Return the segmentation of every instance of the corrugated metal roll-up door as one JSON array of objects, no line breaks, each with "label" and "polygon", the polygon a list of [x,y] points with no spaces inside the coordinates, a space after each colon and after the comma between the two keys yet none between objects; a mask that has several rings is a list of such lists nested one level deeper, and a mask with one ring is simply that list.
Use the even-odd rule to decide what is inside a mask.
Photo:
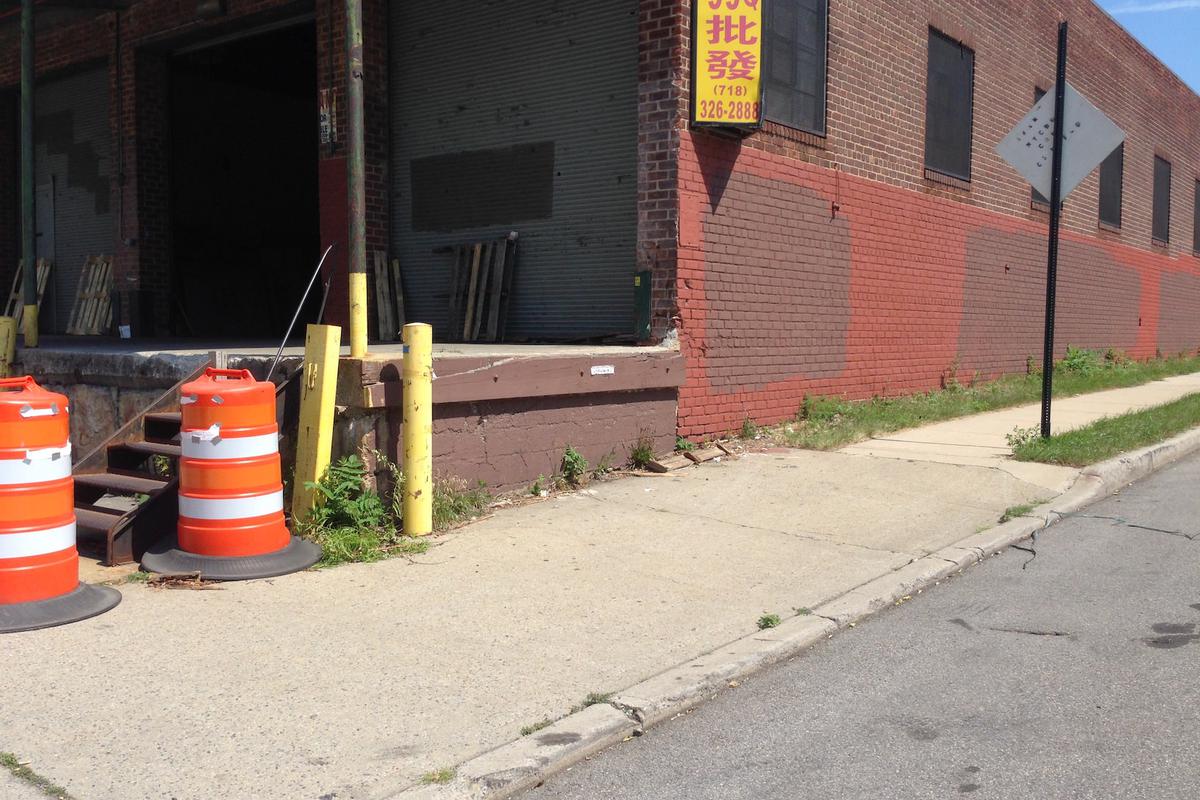
[{"label": "corrugated metal roll-up door", "polygon": [[102,68],[40,83],[36,89],[35,122],[35,170],[40,203],[46,191],[53,191],[53,230],[41,233],[53,237],[54,267],[40,317],[44,331],[64,332],[68,324],[85,258],[89,255],[113,254],[113,220],[110,207],[111,152],[108,107],[109,85],[107,68]]},{"label": "corrugated metal roll-up door", "polygon": [[519,257],[507,329],[508,340],[571,340],[633,333],[636,227],[638,0],[504,0],[487,3],[447,0],[437,3],[391,3],[392,215],[393,255],[401,259],[408,319],[432,322],[438,335],[446,337],[450,256],[433,252],[440,247],[519,232]]}]

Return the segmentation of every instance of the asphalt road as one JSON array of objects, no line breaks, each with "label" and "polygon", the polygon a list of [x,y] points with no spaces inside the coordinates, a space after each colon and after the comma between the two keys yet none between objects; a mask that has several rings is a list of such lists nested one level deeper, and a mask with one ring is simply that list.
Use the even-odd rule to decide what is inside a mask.
[{"label": "asphalt road", "polygon": [[581,764],[526,795],[526,800],[653,798],[778,800],[862,798],[948,798],[1046,800],[1053,798],[1200,798],[1200,458],[1191,458],[1046,530],[1033,543],[1036,555],[1012,549],[820,645],[803,656],[731,688],[706,705]]}]

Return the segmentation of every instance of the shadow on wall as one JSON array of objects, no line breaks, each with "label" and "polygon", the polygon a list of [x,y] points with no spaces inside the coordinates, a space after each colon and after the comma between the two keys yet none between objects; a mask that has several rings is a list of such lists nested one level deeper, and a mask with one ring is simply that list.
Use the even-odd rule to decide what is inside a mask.
[{"label": "shadow on wall", "polygon": [[706,188],[710,209],[714,214],[718,211],[742,149],[742,139],[731,134],[708,133],[693,136],[692,141],[696,156]]}]

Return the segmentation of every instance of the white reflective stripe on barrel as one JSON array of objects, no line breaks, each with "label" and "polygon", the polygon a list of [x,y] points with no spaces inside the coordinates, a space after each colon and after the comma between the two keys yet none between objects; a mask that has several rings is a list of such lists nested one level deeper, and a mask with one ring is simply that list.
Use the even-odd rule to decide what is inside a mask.
[{"label": "white reflective stripe on barrel", "polygon": [[58,552],[74,547],[76,542],[76,525],[74,521],[66,525],[35,531],[25,531],[17,533],[0,533],[0,559],[24,558]]},{"label": "white reflective stripe on barrel", "polygon": [[71,448],[69,444],[62,448],[50,448],[28,451],[24,459],[0,459],[0,485],[10,485],[33,484],[63,479],[71,476]]},{"label": "white reflective stripe on barrel", "polygon": [[279,436],[275,433],[243,437],[225,437],[209,438],[206,431],[184,431],[181,435],[182,455],[187,458],[206,459],[237,459],[269,455],[277,453]]},{"label": "white reflective stripe on barrel", "polygon": [[202,498],[190,496],[181,493],[179,497],[179,516],[191,519],[214,520],[234,520],[266,516],[283,510],[283,492],[280,490],[266,494],[246,497],[222,498]]}]

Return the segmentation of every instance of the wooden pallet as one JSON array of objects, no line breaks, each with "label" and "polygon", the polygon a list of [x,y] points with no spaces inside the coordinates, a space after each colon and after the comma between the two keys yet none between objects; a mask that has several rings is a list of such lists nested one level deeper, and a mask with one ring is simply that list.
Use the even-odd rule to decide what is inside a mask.
[{"label": "wooden pallet", "polygon": [[68,327],[66,333],[73,335],[103,335],[111,330],[113,313],[111,296],[112,280],[112,256],[88,256],[85,261]]},{"label": "wooden pallet", "polygon": [[[12,317],[16,322],[17,329],[20,330],[24,309],[23,279],[24,263],[22,259],[15,274],[12,288],[5,311],[3,316]],[[52,265],[45,259],[38,259],[36,280],[37,284],[37,305],[40,311]]]},{"label": "wooden pallet", "polygon": [[385,252],[374,251],[374,279],[379,340],[385,342],[396,341],[405,322],[404,298],[400,272],[400,264],[398,259],[392,259],[389,265]]},{"label": "wooden pallet", "polygon": [[451,337],[464,342],[494,342],[503,340],[516,256],[517,233],[513,232],[503,239],[458,245],[450,248],[453,258],[450,274],[450,303],[449,307],[450,331]]}]

